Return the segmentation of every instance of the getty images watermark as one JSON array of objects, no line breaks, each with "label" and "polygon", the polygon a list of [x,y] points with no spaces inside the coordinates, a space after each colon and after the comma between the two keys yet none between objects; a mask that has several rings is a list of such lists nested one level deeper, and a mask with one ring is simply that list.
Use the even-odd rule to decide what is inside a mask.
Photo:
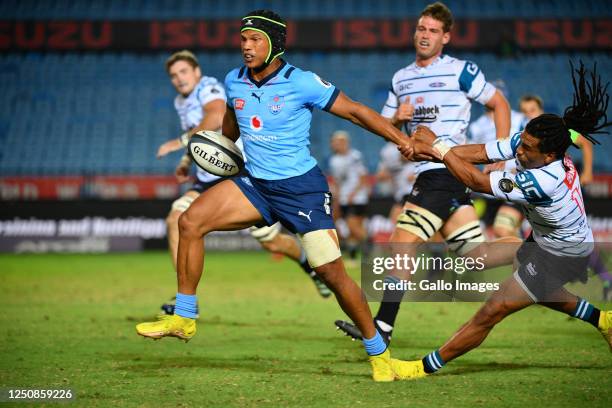
[{"label": "getty images watermark", "polygon": [[[534,242],[520,242],[514,243],[488,243],[465,249],[459,256],[444,243],[424,244],[377,244],[362,258],[361,273],[361,285],[368,301],[434,301],[484,301],[494,292],[500,289],[505,281],[516,278],[529,295],[545,302],[550,295],[553,299],[556,291],[567,285],[577,296],[596,297],[601,289],[600,278],[585,286],[589,277],[594,275],[589,272],[589,257],[583,259],[562,255],[551,256],[551,251],[545,252]],[[605,260],[611,248],[599,245],[596,250]]]}]

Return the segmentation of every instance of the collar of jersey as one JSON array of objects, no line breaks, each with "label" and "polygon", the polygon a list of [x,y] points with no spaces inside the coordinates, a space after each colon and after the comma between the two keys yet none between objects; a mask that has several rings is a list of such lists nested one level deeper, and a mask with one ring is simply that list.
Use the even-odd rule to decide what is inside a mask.
[{"label": "collar of jersey", "polygon": [[247,67],[247,76],[250,81],[259,88],[265,84],[273,78],[278,75],[278,73],[288,64],[283,60],[281,58],[281,65],[274,71],[260,81],[255,80],[251,75],[250,71]]},{"label": "collar of jersey", "polygon": [[420,70],[427,70],[437,65],[442,62],[446,55],[443,53],[439,55],[439,57],[426,67],[422,67],[416,64],[416,60],[412,65],[413,69],[418,72]]}]

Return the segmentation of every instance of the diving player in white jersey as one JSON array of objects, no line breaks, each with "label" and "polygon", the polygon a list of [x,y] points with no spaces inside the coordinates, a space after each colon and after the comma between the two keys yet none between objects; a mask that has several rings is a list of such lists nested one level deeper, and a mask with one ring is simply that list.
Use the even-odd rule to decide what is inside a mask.
[{"label": "diving player in white jersey", "polygon": [[[215,77],[203,76],[196,56],[187,49],[172,54],[165,63],[166,70],[177,93],[174,104],[184,132],[179,138],[171,139],[160,146],[158,150],[158,158],[176,150],[184,149],[191,135],[200,130],[220,130],[226,109],[226,94],[223,86]],[[332,293],[308,265],[304,251],[294,238],[280,231],[282,226],[278,223],[271,226],[253,227],[250,230],[252,236],[259,241],[262,247],[269,252],[284,254],[299,264],[312,280],[321,296],[329,297]],[[196,181],[182,197],[174,201],[166,220],[168,232],[168,243],[175,271],[176,267],[179,235],[178,220],[180,216],[200,194],[220,182],[222,178],[197,168]],[[191,168],[191,160],[186,153],[176,168],[175,173],[178,183],[188,182]],[[174,301],[172,300],[162,305],[162,310],[167,314],[174,314]],[[242,150],[242,142],[240,138],[236,143]]]},{"label": "diving player in white jersey", "polygon": [[285,23],[276,13],[266,10],[256,10],[243,17],[240,31],[243,65],[229,72],[224,80],[229,104],[223,120],[222,133],[232,141],[243,138],[246,167],[243,174],[222,181],[199,196],[179,218],[180,236],[178,252],[177,273],[178,288],[175,314],[156,321],[138,324],[135,329],[139,335],[155,338],[170,336],[188,340],[196,334],[197,297],[196,292],[203,269],[205,235],[212,231],[241,229],[264,222],[269,225],[279,221],[292,232],[297,233],[311,265],[334,293],[340,306],[356,323],[364,336],[363,343],[372,367],[372,376],[375,381],[392,381],[405,362],[391,358],[386,344],[374,326],[369,308],[360,288],[345,272],[331,211],[331,197],[328,184],[309,149],[310,128],[313,108],[330,112],[403,147],[403,154],[411,157],[431,160],[435,157],[432,147],[426,146],[412,155],[407,153],[412,143],[406,136],[371,109],[350,99],[331,84],[311,72],[299,69],[280,58],[284,51],[287,32]]},{"label": "diving player in white jersey", "polygon": [[[612,124],[607,121],[606,111],[609,97],[595,69],[589,82],[589,73],[581,63],[580,69],[572,70],[574,89],[574,102],[561,117],[551,114],[543,114],[530,121],[523,132],[510,138],[485,144],[451,147],[427,128],[419,126],[414,136],[417,143],[432,144],[449,170],[464,184],[474,190],[517,203],[521,206],[533,230],[532,234],[516,253],[517,270],[491,296],[470,320],[465,324],[441,347],[423,358],[403,366],[406,370],[397,374],[402,378],[419,378],[435,372],[451,361],[481,344],[495,325],[511,314],[536,303],[564,313],[589,323],[599,330],[612,352],[612,311],[599,310],[587,301],[572,294],[563,287],[566,283],[579,280],[585,282],[588,259],[594,245],[592,232],[585,213],[578,173],[566,153],[578,133],[595,144],[594,134],[609,132],[602,130]],[[480,171],[472,163],[512,160],[518,161],[519,168],[516,174],[503,171],[494,171],[487,175]]]},{"label": "diving player in white jersey", "polygon": [[[442,53],[444,46],[450,42],[453,18],[449,9],[443,3],[437,2],[427,6],[422,12],[417,22],[414,37],[416,56],[415,62],[396,72],[393,76],[387,100],[381,112],[391,124],[408,132],[418,124],[431,128],[442,139],[453,146],[465,144],[472,100],[492,109],[498,139],[509,136],[510,124],[510,108],[504,96],[486,81],[483,74],[477,65],[469,61],[462,61]],[[422,162],[415,165],[418,175],[415,185],[404,206],[404,211],[398,217],[396,227],[390,239],[391,243],[406,243],[402,247],[406,255],[413,254],[418,244],[429,241],[436,232],[440,232],[451,250],[460,256],[474,256],[480,244],[484,242],[478,218],[470,200],[470,191],[455,179],[441,163]],[[386,341],[390,339],[404,291],[386,289],[374,322]],[[337,327],[354,338],[361,338],[361,334],[351,322],[336,321]],[[387,287],[395,287],[399,280],[408,279],[409,275],[405,271],[394,273],[386,277]]]},{"label": "diving player in white jersey", "polygon": [[357,251],[367,238],[367,232],[364,226],[364,221],[370,192],[367,178],[368,174],[361,152],[350,147],[350,138],[348,132],[340,130],[333,133],[329,143],[334,154],[329,158],[329,171],[332,178],[332,183],[337,191],[336,195],[342,217],[345,221],[349,231],[349,235],[347,239],[347,249],[349,253],[349,260],[356,266]]}]

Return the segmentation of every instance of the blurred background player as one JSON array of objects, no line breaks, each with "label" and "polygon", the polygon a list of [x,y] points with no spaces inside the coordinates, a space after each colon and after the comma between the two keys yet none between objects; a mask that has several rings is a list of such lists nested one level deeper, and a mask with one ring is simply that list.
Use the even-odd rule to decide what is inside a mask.
[{"label": "blurred background player", "polygon": [[409,161],[404,158],[393,143],[386,143],[380,151],[379,163],[377,169],[376,178],[378,186],[384,183],[389,186],[384,188],[393,196],[394,202],[389,214],[389,218],[394,224],[402,210],[407,195],[411,192],[416,180],[415,162]]},{"label": "blurred background player", "polygon": [[[591,84],[587,77],[588,72],[581,63],[580,69],[572,70],[574,89],[573,104],[564,111],[563,117],[551,114],[542,114],[528,122],[524,131],[510,138],[485,144],[461,146],[452,149],[424,126],[417,130],[416,140],[433,144],[449,169],[460,180],[474,190],[519,203],[533,229],[531,234],[517,253],[516,260],[518,268],[491,296],[470,320],[466,323],[440,348],[427,355],[421,360],[403,363],[402,370],[395,370],[401,378],[419,378],[436,372],[447,363],[477,347],[483,342],[495,325],[511,314],[534,304],[539,304],[589,323],[601,333],[612,352],[612,311],[600,310],[589,302],[574,295],[564,288],[566,283],[580,280],[585,282],[588,259],[594,245],[593,234],[587,219],[581,194],[579,174],[566,152],[573,143],[578,133],[594,142],[593,134],[609,132],[603,130],[612,124],[607,118],[608,95],[594,69]],[[470,163],[498,162],[506,160],[517,160],[520,165],[516,174],[505,171],[494,171],[486,175]]]},{"label": "blurred background player", "polygon": [[[194,54],[186,49],[173,54],[166,60],[165,67],[171,82],[178,94],[174,101],[174,106],[180,119],[184,133],[178,138],[171,139],[160,146],[157,155],[159,159],[171,152],[185,148],[191,135],[201,130],[220,131],[226,108],[226,94],[223,85],[215,78],[203,75],[198,61]],[[313,281],[322,297],[329,297],[331,292],[308,265],[304,251],[294,238],[281,232],[281,227],[279,223],[270,226],[250,228],[251,235],[258,240],[263,248],[268,251],[285,255],[297,262]],[[174,202],[166,219],[168,238],[168,243],[173,265],[176,270],[179,235],[178,220],[180,216],[200,194],[220,182],[222,178],[204,171],[198,167],[196,173],[196,180],[185,194]],[[191,159],[186,153],[181,159],[174,173],[179,183],[190,181]],[[166,314],[174,314],[174,298],[161,306]],[[237,144],[242,150],[242,142],[239,138]]]},{"label": "blurred background player", "polygon": [[[474,204],[484,224],[487,228],[487,232],[494,237],[501,237],[514,235],[508,232],[508,225],[512,225],[506,220],[506,214],[504,211],[498,212],[501,206],[505,204],[505,208],[513,209],[520,214],[519,210],[514,208],[512,203],[506,203],[491,196],[474,193]],[[468,142],[471,144],[482,144],[496,139],[495,124],[493,120],[493,112],[489,108],[485,106],[485,112],[477,119],[470,124],[468,130]],[[524,115],[511,109],[510,112],[510,129],[509,136],[521,131],[526,123],[526,119]],[[491,82],[496,88],[500,92],[508,99],[509,95],[505,82],[500,78]]]},{"label": "blurred background player", "polygon": [[[441,52],[450,41],[453,18],[451,11],[442,3],[437,2],[427,6],[421,13],[417,22],[414,37],[416,56],[415,62],[399,70],[393,75],[387,99],[381,113],[392,125],[409,133],[417,124],[432,128],[440,139],[452,145],[465,144],[472,100],[491,109],[497,138],[508,137],[510,128],[510,107],[503,94],[487,81],[479,67],[474,62],[459,60]],[[400,244],[396,247],[407,254],[414,254],[417,245],[430,240],[439,230],[450,247],[458,256],[467,255],[485,240],[467,188],[456,180],[442,163],[422,162],[416,165],[417,179],[398,219],[390,242]],[[386,289],[374,320],[377,327],[388,343],[390,339],[404,291]],[[354,338],[361,338],[361,334],[351,322],[336,321],[336,326]],[[390,284],[409,277],[398,273],[398,277],[392,273],[384,279]]]},{"label": "blurred background player", "polygon": [[330,146],[333,153],[329,160],[329,169],[334,196],[339,205],[340,215],[346,223],[348,231],[346,246],[349,256],[347,266],[354,267],[357,263],[357,254],[359,249],[363,249],[366,244],[367,232],[364,224],[370,191],[367,169],[363,162],[363,157],[361,152],[351,147],[349,133],[339,129],[333,133],[330,140]]}]

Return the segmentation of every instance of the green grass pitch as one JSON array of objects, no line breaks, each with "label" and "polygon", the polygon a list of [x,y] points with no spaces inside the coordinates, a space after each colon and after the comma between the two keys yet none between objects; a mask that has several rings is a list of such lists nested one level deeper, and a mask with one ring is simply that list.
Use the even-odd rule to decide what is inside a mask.
[{"label": "green grass pitch", "polygon": [[[423,380],[374,384],[361,344],[350,341],[334,330],[333,321],[344,316],[333,299],[323,300],[297,266],[286,259],[276,263],[266,253],[208,253],[205,273],[199,289],[201,316],[196,337],[186,344],[171,337],[156,342],[136,336],[134,324],[153,317],[161,303],[175,293],[175,281],[166,252],[149,252],[137,254],[94,255],[0,255],[1,320],[0,341],[0,388],[74,388],[77,399],[67,406],[101,407],[214,406],[340,406],[344,407],[493,406],[609,406],[612,399],[612,356],[600,335],[591,326],[542,307],[532,307],[503,321],[481,347],[453,362],[436,375]],[[395,357],[414,360],[442,344],[478,308],[478,303],[403,303],[391,350]]]}]

